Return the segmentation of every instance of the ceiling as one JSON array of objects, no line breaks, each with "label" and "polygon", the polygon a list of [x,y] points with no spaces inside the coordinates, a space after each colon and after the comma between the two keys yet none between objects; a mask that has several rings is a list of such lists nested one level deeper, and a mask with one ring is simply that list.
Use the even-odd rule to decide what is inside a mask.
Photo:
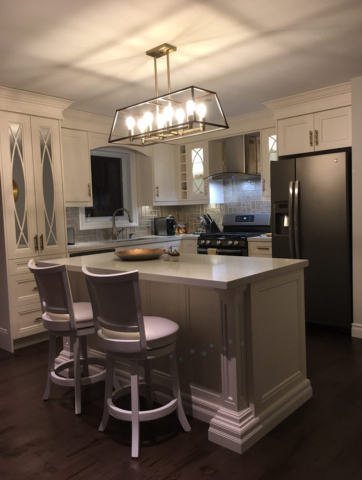
[{"label": "ceiling", "polygon": [[[145,55],[145,51],[166,42],[177,46],[177,51],[170,56],[172,90],[194,85],[217,92],[227,117],[262,110],[263,102],[344,82],[362,75],[362,0],[208,0],[202,1],[146,0],[1,0],[0,13],[0,85],[66,98],[76,101],[71,108],[113,116],[115,109],[154,97],[153,59]],[[160,93],[166,93],[166,57],[158,60]]]}]

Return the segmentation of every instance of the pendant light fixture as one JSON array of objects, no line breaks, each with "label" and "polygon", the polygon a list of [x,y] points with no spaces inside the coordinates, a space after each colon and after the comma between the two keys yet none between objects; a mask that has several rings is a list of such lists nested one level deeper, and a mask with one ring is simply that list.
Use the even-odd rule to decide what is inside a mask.
[{"label": "pendant light fixture", "polygon": [[[146,146],[158,143],[170,142],[181,138],[229,128],[227,121],[216,93],[199,87],[191,86],[171,93],[169,54],[176,51],[176,47],[166,43],[146,52],[146,54],[154,58],[154,68],[156,97],[146,101],[117,110],[115,116],[109,138],[109,143],[140,146]],[[167,58],[168,93],[160,97],[158,91],[157,59],[166,55]]]}]

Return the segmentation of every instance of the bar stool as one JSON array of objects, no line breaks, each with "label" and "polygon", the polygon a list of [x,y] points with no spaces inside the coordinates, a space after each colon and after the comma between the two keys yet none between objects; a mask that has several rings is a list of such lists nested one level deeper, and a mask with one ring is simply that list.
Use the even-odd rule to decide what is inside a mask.
[{"label": "bar stool", "polygon": [[[106,351],[106,380],[104,410],[99,430],[104,432],[110,415],[118,419],[132,421],[132,447],[131,454],[133,458],[138,458],[140,445],[139,428],[139,422],[157,419],[165,416],[176,410],[180,422],[184,430],[188,433],[191,429],[183,409],[178,376],[175,352],[175,345],[178,327],[176,323],[165,318],[148,316],[143,316],[140,295],[138,271],[116,274],[103,275],[92,273],[85,267],[83,268],[96,322],[99,346]],[[151,380],[150,360],[169,354],[171,371],[172,391],[160,385],[153,384]],[[115,361],[120,359],[130,361],[131,379],[130,385],[121,388],[112,393],[112,383]],[[172,398],[170,402],[158,408],[152,409],[152,390],[164,393]],[[114,402],[122,396],[131,392],[131,410],[125,410],[116,406]],[[139,397],[140,391],[146,397],[148,410],[140,412],[139,403]],[[145,381],[140,383],[138,368],[141,361],[145,368]]]},{"label": "bar stool", "polygon": [[[60,265],[45,267],[37,267],[33,259],[28,262],[28,267],[35,277],[41,301],[43,325],[50,333],[49,342],[48,369],[47,383],[43,399],[48,401],[53,384],[75,388],[75,414],[81,414],[81,386],[89,385],[104,380],[106,376],[105,368],[90,376],[88,366],[91,364],[105,366],[105,360],[101,359],[88,357],[86,336],[95,333],[92,308],[89,302],[73,302],[67,273],[65,265]],[[64,362],[55,368],[56,346],[56,340],[58,336],[65,337],[70,337],[74,352],[74,360]],[[68,368],[74,368],[74,378],[66,378],[58,374]],[[81,365],[85,376],[81,377]],[[79,358],[81,348],[83,359]]]}]

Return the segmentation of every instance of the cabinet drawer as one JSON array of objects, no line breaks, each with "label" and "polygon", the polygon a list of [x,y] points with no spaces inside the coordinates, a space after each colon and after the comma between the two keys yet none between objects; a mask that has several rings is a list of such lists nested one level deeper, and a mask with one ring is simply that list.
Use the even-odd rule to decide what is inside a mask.
[{"label": "cabinet drawer", "polygon": [[272,247],[271,242],[249,242],[248,244],[248,248],[249,256],[267,256],[271,257],[272,255]]},{"label": "cabinet drawer", "polygon": [[15,339],[24,337],[40,333],[46,331],[43,327],[41,318],[42,312],[40,306],[38,309],[36,305],[32,306],[28,306],[16,307],[11,309],[11,321],[13,338]]},{"label": "cabinet drawer", "polygon": [[182,240],[182,252],[188,254],[197,254],[197,239],[190,239],[186,240]]},{"label": "cabinet drawer", "polygon": [[33,257],[36,264],[41,260],[47,260],[53,258],[59,258],[68,256],[65,251],[64,254],[55,255],[51,255],[31,257],[26,258],[14,259],[8,259],[8,275],[17,275],[27,273],[29,273],[28,264],[29,260]]},{"label": "cabinet drawer", "polygon": [[14,307],[36,303],[40,304],[39,295],[35,279],[32,273],[25,273],[27,274],[16,275],[9,277],[10,298],[11,302],[11,306]]}]

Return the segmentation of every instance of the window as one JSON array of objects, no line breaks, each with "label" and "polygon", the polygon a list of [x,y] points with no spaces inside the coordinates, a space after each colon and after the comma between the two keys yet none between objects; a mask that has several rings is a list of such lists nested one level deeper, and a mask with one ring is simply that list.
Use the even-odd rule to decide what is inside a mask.
[{"label": "window", "polygon": [[125,227],[138,225],[138,215],[136,201],[136,178],[134,153],[125,149],[111,146],[113,147],[104,147],[91,151],[92,190],[93,194],[93,207],[80,208],[79,212],[81,229],[94,229],[111,228],[113,212],[119,208],[125,208],[130,211],[134,220],[132,224],[129,223],[127,213],[123,212],[118,212],[116,219],[116,225]]}]

